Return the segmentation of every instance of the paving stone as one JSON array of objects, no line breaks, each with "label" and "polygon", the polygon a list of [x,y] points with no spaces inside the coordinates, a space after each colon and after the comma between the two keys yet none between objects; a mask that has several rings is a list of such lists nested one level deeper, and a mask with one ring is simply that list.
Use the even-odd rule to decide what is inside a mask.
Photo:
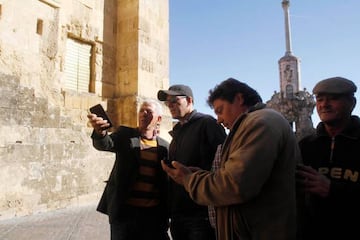
[{"label": "paving stone", "polygon": [[0,239],[3,240],[102,240],[110,239],[110,233],[108,220],[107,216],[96,211],[96,205],[91,205],[72,208],[64,209],[22,217],[17,217],[0,221]]}]

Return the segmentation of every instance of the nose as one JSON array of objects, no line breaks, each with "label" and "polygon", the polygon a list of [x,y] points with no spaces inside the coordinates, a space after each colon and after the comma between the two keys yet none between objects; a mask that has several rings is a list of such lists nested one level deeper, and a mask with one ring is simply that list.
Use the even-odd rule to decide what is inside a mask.
[{"label": "nose", "polygon": [[171,110],[175,108],[176,108],[176,104],[171,103],[170,102],[167,106],[169,110]]},{"label": "nose", "polygon": [[176,102],[172,102],[170,101],[166,103],[166,106],[169,108],[174,108],[172,107],[176,106]]},{"label": "nose", "polygon": [[322,107],[327,106],[331,105],[330,104],[330,99],[329,99],[325,97],[320,101],[317,101],[317,105]]}]

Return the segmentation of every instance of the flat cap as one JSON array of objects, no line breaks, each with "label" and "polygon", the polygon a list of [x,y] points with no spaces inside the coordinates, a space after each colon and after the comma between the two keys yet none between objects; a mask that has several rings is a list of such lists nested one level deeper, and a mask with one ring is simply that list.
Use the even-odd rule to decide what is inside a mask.
[{"label": "flat cap", "polygon": [[352,95],[356,92],[357,88],[355,84],[352,81],[342,77],[331,77],[333,78],[328,78],[320,81],[317,83],[313,89],[313,94],[317,95],[322,93],[335,94],[347,94]]},{"label": "flat cap", "polygon": [[193,94],[191,89],[189,86],[178,84],[179,85],[175,85],[171,86],[168,90],[159,90],[157,94],[158,100],[163,101],[165,101],[168,95],[177,96],[187,96],[193,98]]}]

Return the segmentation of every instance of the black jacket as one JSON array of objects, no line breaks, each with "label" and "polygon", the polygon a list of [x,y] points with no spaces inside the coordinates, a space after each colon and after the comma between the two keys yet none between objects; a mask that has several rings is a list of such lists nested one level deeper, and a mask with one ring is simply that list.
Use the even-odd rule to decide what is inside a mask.
[{"label": "black jacket", "polygon": [[[226,135],[224,128],[216,122],[216,119],[211,116],[197,112],[194,110],[186,123],[182,125],[179,123],[174,126],[173,130],[169,132],[169,133],[173,138],[170,144],[169,151],[169,161],[177,161],[187,166],[201,167],[201,169],[210,170],[215,153],[218,145],[224,142]],[[171,200],[170,203],[170,210],[173,217],[177,215],[193,215],[208,216],[207,207],[198,205],[193,202],[183,187],[170,180],[170,188],[169,192]]]},{"label": "black jacket", "polygon": [[319,123],[316,130],[316,134],[308,136],[299,142],[300,147],[304,164],[312,166],[313,168],[322,173],[331,180],[329,197],[324,198],[313,196],[305,196],[305,209],[300,209],[300,214],[306,214],[304,219],[306,239],[351,239],[346,236],[360,236],[360,222],[359,218],[360,214],[360,119],[356,116],[352,116],[351,123],[342,133],[333,138],[328,135],[326,131],[323,123]]},{"label": "black jacket", "polygon": [[[104,151],[110,151],[116,153],[116,159],[99,204],[97,210],[108,215],[110,223],[114,222],[123,213],[127,211],[127,207],[124,203],[128,198],[132,184],[135,180],[138,173],[140,154],[140,134],[138,129],[121,126],[113,133],[104,137],[102,137],[93,132],[92,137],[93,141],[93,145],[96,149]],[[166,174],[161,167],[160,160],[167,159],[168,153],[168,142],[157,136],[158,152],[159,174],[157,182],[161,192],[160,207],[161,211],[158,213],[164,215],[164,218],[167,218],[167,178]]]}]

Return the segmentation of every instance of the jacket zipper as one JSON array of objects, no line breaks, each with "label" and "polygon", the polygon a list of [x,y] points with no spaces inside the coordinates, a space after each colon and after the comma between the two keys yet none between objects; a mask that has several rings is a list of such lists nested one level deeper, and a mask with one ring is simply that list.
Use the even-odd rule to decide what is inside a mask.
[{"label": "jacket zipper", "polygon": [[335,137],[332,137],[331,140],[331,146],[330,159],[330,163],[332,163],[333,159],[333,155],[335,144]]}]

